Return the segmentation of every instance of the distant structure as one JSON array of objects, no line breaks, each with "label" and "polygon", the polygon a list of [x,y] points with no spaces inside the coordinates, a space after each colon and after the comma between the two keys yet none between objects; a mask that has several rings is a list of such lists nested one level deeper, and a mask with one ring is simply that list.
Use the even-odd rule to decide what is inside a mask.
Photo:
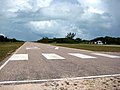
[{"label": "distant structure", "polygon": [[103,42],[99,40],[93,43],[101,45],[103,44]]}]

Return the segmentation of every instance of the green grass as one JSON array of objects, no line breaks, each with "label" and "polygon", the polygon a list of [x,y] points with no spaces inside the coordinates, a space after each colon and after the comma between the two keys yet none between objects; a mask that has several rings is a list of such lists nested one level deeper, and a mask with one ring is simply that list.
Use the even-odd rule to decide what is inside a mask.
[{"label": "green grass", "polygon": [[120,45],[101,45],[87,44],[51,44],[53,45],[66,47],[80,49],[89,50],[94,51],[98,51],[111,52],[120,52]]},{"label": "green grass", "polygon": [[0,42],[0,61],[2,61],[2,60],[13,52],[24,43],[22,42]]}]

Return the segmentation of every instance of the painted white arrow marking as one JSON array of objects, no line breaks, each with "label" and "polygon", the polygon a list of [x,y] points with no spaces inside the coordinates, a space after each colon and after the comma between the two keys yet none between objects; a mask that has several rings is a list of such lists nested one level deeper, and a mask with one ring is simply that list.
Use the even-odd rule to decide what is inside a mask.
[{"label": "painted white arrow marking", "polygon": [[26,50],[35,49],[39,49],[41,48],[35,47],[26,47]]},{"label": "painted white arrow marking", "polygon": [[55,47],[56,50],[60,49],[58,48],[60,47]]}]

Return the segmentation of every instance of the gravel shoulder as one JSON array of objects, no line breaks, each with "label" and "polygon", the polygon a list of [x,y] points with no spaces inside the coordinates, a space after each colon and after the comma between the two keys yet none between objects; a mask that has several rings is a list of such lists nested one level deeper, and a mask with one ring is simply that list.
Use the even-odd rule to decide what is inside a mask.
[{"label": "gravel shoulder", "polygon": [[0,85],[0,90],[120,90],[120,76],[117,76],[113,77],[95,78],[87,79],[73,80],[69,80],[65,79],[67,80],[57,81],[51,82],[37,83],[21,84],[4,85]]}]

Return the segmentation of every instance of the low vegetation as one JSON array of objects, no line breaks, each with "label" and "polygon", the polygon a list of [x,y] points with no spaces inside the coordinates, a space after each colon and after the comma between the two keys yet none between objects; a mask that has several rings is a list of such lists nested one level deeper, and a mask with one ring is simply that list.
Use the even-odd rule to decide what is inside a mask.
[{"label": "low vegetation", "polygon": [[24,43],[22,42],[0,42],[0,62],[2,60],[6,57],[13,52]]},{"label": "low vegetation", "polygon": [[98,51],[111,52],[120,52],[120,46],[118,45],[102,45],[88,44],[59,44],[57,43],[55,44],[55,43],[51,45],[53,45],[66,47],[80,49],[82,49],[94,51]]}]

